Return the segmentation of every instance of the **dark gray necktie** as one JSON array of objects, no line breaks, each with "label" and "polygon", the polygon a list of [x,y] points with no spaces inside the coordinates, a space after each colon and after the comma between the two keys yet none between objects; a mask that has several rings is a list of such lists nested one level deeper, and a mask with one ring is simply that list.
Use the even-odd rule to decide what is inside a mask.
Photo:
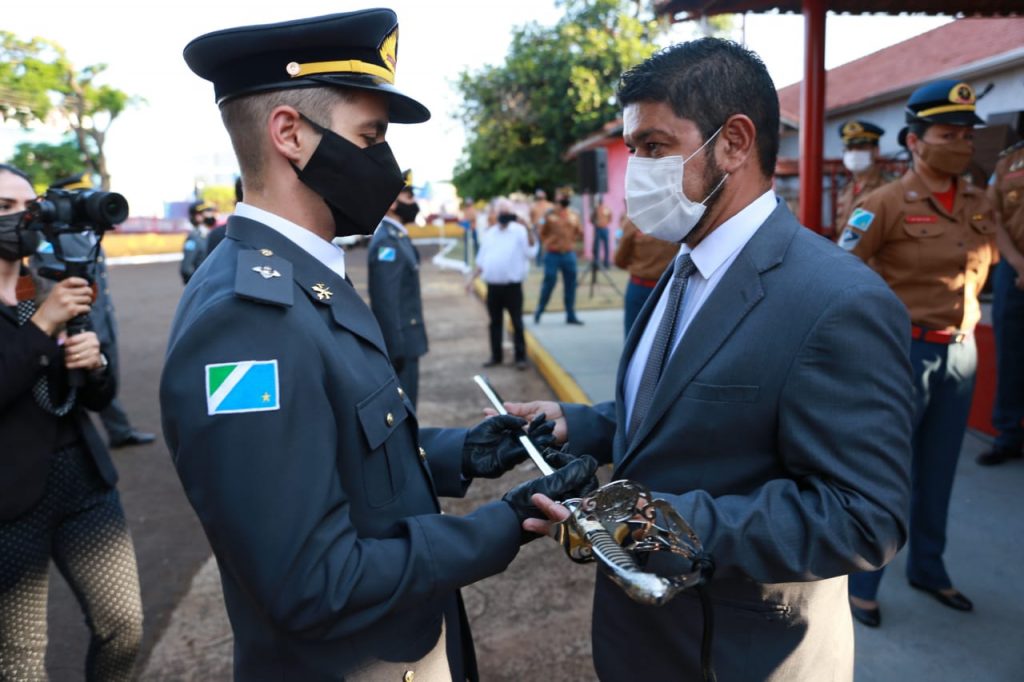
[{"label": "dark gray necktie", "polygon": [[675,260],[673,277],[669,284],[669,296],[644,369],[635,399],[628,431],[628,442],[632,440],[647,414],[653,401],[654,394],[673,340],[681,303],[684,295],[689,277],[696,269],[689,254],[682,254]]}]

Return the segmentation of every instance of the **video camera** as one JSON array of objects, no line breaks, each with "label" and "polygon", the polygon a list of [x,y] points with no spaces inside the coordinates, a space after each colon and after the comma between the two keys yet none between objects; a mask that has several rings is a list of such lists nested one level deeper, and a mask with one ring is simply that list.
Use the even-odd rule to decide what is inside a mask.
[{"label": "video camera", "polygon": [[129,209],[126,199],[118,193],[85,189],[73,190],[49,188],[44,196],[30,203],[27,207],[23,225],[27,229],[40,231],[52,247],[52,252],[39,251],[40,263],[39,274],[49,279],[58,281],[71,276],[78,276],[94,282],[93,267],[99,255],[99,245],[104,233],[127,218]]},{"label": "video camera", "polygon": [[[117,193],[87,189],[73,190],[50,188],[45,195],[28,204],[22,224],[23,229],[40,231],[50,246],[43,245],[32,257],[37,260],[36,269],[40,276],[56,281],[75,276],[83,278],[91,284],[95,281],[95,265],[100,253],[100,243],[105,232],[126,219],[129,211],[126,199]],[[79,315],[66,322],[67,334],[73,335],[90,330],[89,315]],[[85,378],[81,371],[75,369],[69,377],[70,386],[84,386]]]}]

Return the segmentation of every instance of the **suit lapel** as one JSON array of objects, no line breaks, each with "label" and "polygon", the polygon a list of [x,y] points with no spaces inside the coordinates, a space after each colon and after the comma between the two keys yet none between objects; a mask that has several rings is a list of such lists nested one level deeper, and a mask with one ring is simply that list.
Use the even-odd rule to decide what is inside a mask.
[{"label": "suit lapel", "polygon": [[335,323],[369,342],[386,355],[386,347],[376,320],[368,307],[351,284],[282,234],[261,223],[233,215],[228,221],[227,236],[255,249],[269,249],[293,264],[293,279],[314,304],[328,306]]},{"label": "suit lapel", "polygon": [[[778,206],[745,246],[699,311],[671,356],[656,389],[651,407],[631,443],[626,444],[625,454],[616,467],[617,475],[636,454],[639,448],[651,434],[661,419],[699,372],[729,338],[745,317],[766,295],[762,280],[763,273],[781,263],[796,229],[802,229],[784,203],[780,202]],[[659,290],[664,288],[665,277],[659,284]],[[645,311],[650,314],[649,306]]]}]

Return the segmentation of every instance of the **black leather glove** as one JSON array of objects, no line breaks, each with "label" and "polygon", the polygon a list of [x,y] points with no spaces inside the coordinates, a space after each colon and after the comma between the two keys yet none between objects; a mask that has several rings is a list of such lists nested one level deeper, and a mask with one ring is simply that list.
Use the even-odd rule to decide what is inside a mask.
[{"label": "black leather glove", "polygon": [[[599,463],[589,455],[576,456],[548,449],[550,453],[557,453],[558,460],[565,463],[552,474],[525,482],[511,489],[501,499],[510,505],[521,523],[528,518],[547,519],[531,500],[532,495],[539,493],[557,501],[584,496],[598,487],[595,473]],[[549,458],[545,452],[548,462],[554,464],[554,454]]]},{"label": "black leather glove", "polygon": [[[462,475],[467,478],[497,478],[526,459],[528,455],[519,438],[523,433],[523,427],[526,423],[525,419],[510,415],[497,415],[487,419],[471,429],[467,434],[462,453]],[[539,414],[530,424],[526,434],[541,451],[554,442],[554,421],[545,421],[545,414]]]}]

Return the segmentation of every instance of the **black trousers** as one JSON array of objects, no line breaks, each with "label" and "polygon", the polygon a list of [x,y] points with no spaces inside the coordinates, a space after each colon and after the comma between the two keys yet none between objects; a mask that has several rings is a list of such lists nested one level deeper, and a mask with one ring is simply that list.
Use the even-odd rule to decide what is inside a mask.
[{"label": "black trousers", "polygon": [[487,284],[487,307],[490,320],[489,329],[490,335],[491,361],[502,362],[503,311],[507,310],[512,320],[515,355],[516,362],[525,361],[526,355],[522,316],[523,304],[523,295],[521,282],[509,284]]},{"label": "black trousers", "polygon": [[48,574],[51,557],[71,588],[83,610],[91,634],[84,680],[130,681],[142,638],[142,611],[136,560],[117,490],[104,484],[87,454],[77,447],[64,448],[52,456],[46,491],[39,503],[25,514],[11,521],[0,521],[0,680],[46,680],[45,663]]}]

